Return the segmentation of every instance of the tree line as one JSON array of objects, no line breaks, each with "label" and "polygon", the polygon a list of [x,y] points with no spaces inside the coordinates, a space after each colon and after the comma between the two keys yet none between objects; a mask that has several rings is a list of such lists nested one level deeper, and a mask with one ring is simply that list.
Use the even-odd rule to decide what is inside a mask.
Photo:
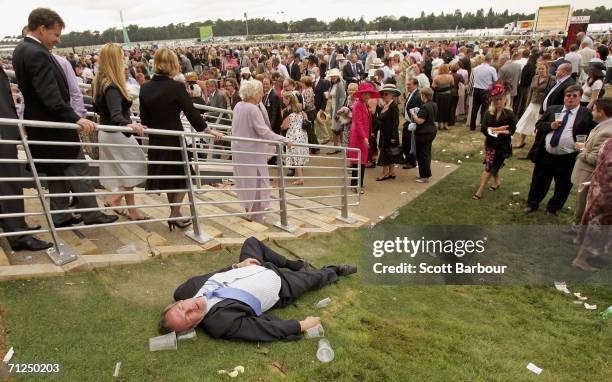
[{"label": "tree line", "polygon": [[[458,8],[454,12],[426,15],[424,11],[416,18],[406,17],[382,16],[366,22],[363,17],[356,19],[339,17],[328,23],[312,17],[292,22],[279,22],[263,18],[248,19],[249,34],[254,35],[292,33],[323,32],[359,32],[372,31],[433,30],[499,28],[510,22],[535,19],[535,14],[511,13],[507,10],[495,13],[491,7],[486,13],[483,8],[473,12],[462,13]],[[199,27],[211,25],[215,37],[246,35],[246,22],[240,19],[224,20],[219,19],[201,22],[171,24],[158,27],[141,27],[132,24],[127,27],[129,38],[132,42],[195,38],[199,37]],[[92,31],[72,32],[62,36],[60,47],[99,45],[108,42],[123,42],[122,29],[110,28],[102,32]],[[579,9],[573,13],[577,16],[591,16],[590,23],[612,22],[612,8],[601,6],[592,9]]]}]

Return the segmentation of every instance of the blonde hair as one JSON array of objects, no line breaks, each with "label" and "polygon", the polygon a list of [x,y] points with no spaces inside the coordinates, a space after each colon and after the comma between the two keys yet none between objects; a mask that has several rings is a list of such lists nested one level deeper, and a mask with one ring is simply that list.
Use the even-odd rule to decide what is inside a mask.
[{"label": "blonde hair", "polygon": [[123,54],[123,50],[120,45],[112,43],[108,43],[103,46],[99,56],[97,71],[93,81],[93,93],[94,103],[97,99],[97,96],[106,92],[107,88],[112,85],[118,88],[124,98],[131,100],[131,98],[128,93],[125,81]]},{"label": "blonde hair", "polygon": [[167,48],[161,48],[155,53],[154,58],[153,69],[155,74],[160,75],[167,75],[173,77],[179,73],[180,68],[177,55],[171,50]]},{"label": "blonde hair", "polygon": [[438,74],[449,74],[449,66],[447,64],[443,64],[441,65],[440,65],[438,70]]},{"label": "blonde hair", "polygon": [[290,101],[288,106],[289,106],[293,113],[301,113],[302,111],[302,107],[296,96],[293,91],[283,91],[281,96],[285,99],[289,99]]}]

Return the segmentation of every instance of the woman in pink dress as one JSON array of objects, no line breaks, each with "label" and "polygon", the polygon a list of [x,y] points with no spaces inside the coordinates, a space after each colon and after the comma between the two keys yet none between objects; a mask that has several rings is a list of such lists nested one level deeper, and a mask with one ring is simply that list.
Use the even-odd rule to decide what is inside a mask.
[{"label": "woman in pink dress", "polygon": [[[357,151],[349,151],[348,156],[351,160],[351,166],[353,169],[351,183],[352,189],[357,193],[357,181],[358,171],[360,168],[361,180],[360,187],[363,188],[365,167],[368,159],[369,139],[371,132],[372,117],[367,105],[369,98],[379,98],[380,94],[370,82],[364,82],[359,85],[358,91],[354,95],[357,100],[353,108],[352,115],[352,121],[348,148],[360,149],[361,157],[359,163]],[[365,192],[361,189],[361,194]]]},{"label": "woman in pink dress", "polygon": [[[239,199],[243,200],[243,205],[247,213],[256,213],[248,216],[255,221],[263,222],[264,218],[260,211],[265,211],[269,204],[270,193],[269,189],[269,176],[267,162],[269,144],[256,142],[232,140],[231,146],[232,150],[232,160],[234,164],[233,172],[235,177],[236,193]],[[266,124],[262,112],[258,106],[263,95],[263,88],[260,81],[244,81],[239,92],[242,100],[234,108],[232,123],[232,135],[236,137],[262,139],[282,142],[291,148],[291,141],[287,138],[274,133]]]}]

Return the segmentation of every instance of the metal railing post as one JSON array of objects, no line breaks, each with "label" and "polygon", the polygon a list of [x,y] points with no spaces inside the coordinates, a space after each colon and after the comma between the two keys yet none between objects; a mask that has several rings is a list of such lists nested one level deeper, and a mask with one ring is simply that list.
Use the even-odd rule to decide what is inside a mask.
[{"label": "metal railing post", "polygon": [[28,144],[27,135],[22,123],[18,124],[18,129],[31,173],[34,180],[38,195],[44,214],[54,246],[47,250],[47,254],[54,263],[59,266],[69,263],[78,259],[76,252],[69,246],[61,241],[53,223],[50,207],[46,203],[44,193],[42,187],[34,161]]},{"label": "metal railing post", "polygon": [[193,230],[188,231],[184,234],[188,237],[201,244],[205,243],[213,239],[211,236],[201,232],[199,224],[199,218],[196,206],[196,196],[193,187],[193,179],[191,173],[191,167],[189,163],[189,157],[187,149],[187,144],[185,140],[185,136],[184,134],[178,137],[181,141],[182,155],[188,188],[188,196],[190,204],[190,209],[193,222]]},{"label": "metal railing post", "polygon": [[[200,177],[201,173],[200,174],[199,159],[199,154],[197,148],[197,141],[195,136],[192,136],[192,141],[193,155],[194,162],[196,162],[196,172],[197,176],[196,181],[198,189],[202,189],[202,182]],[[193,133],[193,127],[191,130],[192,130]]]},{"label": "metal railing post", "polygon": [[276,147],[277,155],[277,165],[279,188],[280,221],[273,225],[277,227],[291,233],[296,231],[296,227],[289,225],[288,221],[287,212],[287,205],[285,189],[285,182],[283,160],[282,156],[283,144],[279,142]]},{"label": "metal railing post", "polygon": [[356,219],[349,217],[348,210],[348,174],[347,163],[348,159],[347,152],[348,151],[346,147],[342,148],[343,156],[343,183],[341,199],[341,203],[342,205],[341,210],[341,214],[336,217],[336,219],[344,222],[350,224],[354,224],[358,221]]}]

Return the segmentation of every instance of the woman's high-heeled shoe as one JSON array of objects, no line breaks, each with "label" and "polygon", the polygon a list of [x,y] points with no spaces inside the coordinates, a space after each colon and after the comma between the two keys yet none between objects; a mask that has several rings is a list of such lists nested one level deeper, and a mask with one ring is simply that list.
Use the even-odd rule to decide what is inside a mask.
[{"label": "woman's high-heeled shoe", "polygon": [[193,223],[191,219],[186,219],[188,220],[181,220],[167,221],[170,232],[171,230],[172,232],[175,227],[181,228],[185,228],[188,227]]}]

